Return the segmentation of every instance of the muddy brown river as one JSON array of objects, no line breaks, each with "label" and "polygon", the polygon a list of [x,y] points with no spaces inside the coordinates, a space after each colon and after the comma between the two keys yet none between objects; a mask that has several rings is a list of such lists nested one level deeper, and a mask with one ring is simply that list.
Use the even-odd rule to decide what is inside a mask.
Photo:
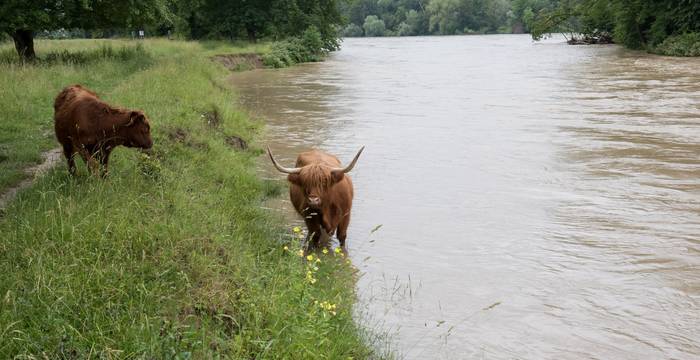
[{"label": "muddy brown river", "polygon": [[[614,46],[566,46],[560,38],[534,44],[527,35],[349,39],[327,61],[280,70],[261,70],[237,74],[234,78],[242,103],[267,122],[267,140],[284,164],[292,165],[297,152],[316,146],[348,161],[362,144],[367,148],[352,173],[356,194],[348,240],[349,255],[362,274],[358,284],[357,314],[369,328],[392,335],[386,342],[401,358],[414,359],[699,359],[700,355],[700,59],[659,57]],[[300,224],[287,202],[273,208]],[[269,177],[284,178],[265,162],[262,166]]]}]

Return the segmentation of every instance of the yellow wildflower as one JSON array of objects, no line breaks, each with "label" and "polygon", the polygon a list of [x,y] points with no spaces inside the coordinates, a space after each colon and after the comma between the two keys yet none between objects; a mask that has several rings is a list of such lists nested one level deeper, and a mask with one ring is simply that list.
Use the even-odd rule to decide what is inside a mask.
[{"label": "yellow wildflower", "polygon": [[286,251],[290,250],[289,249],[288,246],[285,245],[283,249]]},{"label": "yellow wildflower", "polygon": [[341,251],[340,247],[336,247],[334,250],[334,251],[336,254],[340,254],[341,252]]},{"label": "yellow wildflower", "polygon": [[301,232],[301,228],[297,226],[296,225],[293,229],[294,234],[295,233],[299,233]]},{"label": "yellow wildflower", "polygon": [[303,257],[304,253],[304,252],[301,248],[299,251],[298,249],[298,253],[297,251],[298,256]]},{"label": "yellow wildflower", "polygon": [[309,261],[313,261],[314,257],[312,254],[308,254],[310,255],[307,255],[306,259]]},{"label": "yellow wildflower", "polygon": [[328,249],[327,248],[323,248],[322,253],[324,254],[328,254]]}]

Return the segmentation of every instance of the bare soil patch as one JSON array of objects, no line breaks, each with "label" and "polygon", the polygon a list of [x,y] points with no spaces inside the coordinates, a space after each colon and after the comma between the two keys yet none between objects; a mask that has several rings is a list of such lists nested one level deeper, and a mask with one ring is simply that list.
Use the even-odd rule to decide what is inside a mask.
[{"label": "bare soil patch", "polygon": [[237,150],[246,150],[248,147],[247,142],[243,139],[237,136],[233,135],[229,136],[228,135],[225,139],[226,143],[231,147]]},{"label": "bare soil patch", "polygon": [[262,58],[259,54],[251,53],[246,54],[227,54],[217,55],[213,56],[213,59],[224,65],[227,69],[234,71],[241,71],[264,68]]},{"label": "bare soil patch", "polygon": [[16,185],[0,193],[0,209],[4,209],[9,202],[13,199],[19,191],[32,185],[37,177],[48,171],[58,163],[62,157],[62,152],[60,148],[56,148],[45,152],[41,154],[43,159],[42,163],[26,168],[25,171],[28,177]]}]

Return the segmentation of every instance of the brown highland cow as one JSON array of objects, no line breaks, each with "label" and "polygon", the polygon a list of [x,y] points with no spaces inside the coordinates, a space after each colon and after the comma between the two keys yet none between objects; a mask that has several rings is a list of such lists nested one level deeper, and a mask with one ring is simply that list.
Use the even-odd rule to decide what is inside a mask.
[{"label": "brown highland cow", "polygon": [[76,153],[80,154],[92,173],[97,174],[99,165],[102,165],[103,175],[107,174],[109,157],[115,147],[121,145],[146,149],[151,148],[153,143],[151,138],[149,121],[142,111],[117,108],[111,106],[99,99],[95,93],[79,85],[73,85],[65,88],[59,93],[54,102],[54,116],[56,137],[63,147],[64,154],[67,159],[70,174],[75,174],[76,170],[74,159]]},{"label": "brown highland cow", "polygon": [[309,247],[316,247],[320,245],[321,229],[331,237],[337,229],[337,236],[340,246],[344,248],[349,224],[353,197],[353,184],[347,173],[352,170],[364,148],[362,147],[348,166],[342,167],[338,158],[330,154],[317,150],[313,150],[299,154],[295,168],[285,168],[276,161],[269,148],[268,153],[273,164],[280,172],[288,174],[288,180],[290,184],[290,199],[296,210],[305,220],[309,236]]}]

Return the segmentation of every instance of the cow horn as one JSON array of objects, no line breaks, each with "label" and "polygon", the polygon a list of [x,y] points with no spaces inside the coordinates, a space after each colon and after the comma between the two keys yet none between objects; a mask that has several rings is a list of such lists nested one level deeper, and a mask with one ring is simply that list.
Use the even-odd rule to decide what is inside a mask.
[{"label": "cow horn", "polygon": [[343,173],[347,173],[351,171],[355,165],[365,147],[363,145],[362,147],[357,153],[349,165],[348,165],[344,168],[336,168],[332,170],[334,171],[338,171]]},{"label": "cow horn", "polygon": [[280,165],[275,159],[268,145],[267,150],[268,154],[273,164],[276,168],[278,170],[283,173],[292,174],[298,174],[301,170],[301,168],[286,168]]}]

